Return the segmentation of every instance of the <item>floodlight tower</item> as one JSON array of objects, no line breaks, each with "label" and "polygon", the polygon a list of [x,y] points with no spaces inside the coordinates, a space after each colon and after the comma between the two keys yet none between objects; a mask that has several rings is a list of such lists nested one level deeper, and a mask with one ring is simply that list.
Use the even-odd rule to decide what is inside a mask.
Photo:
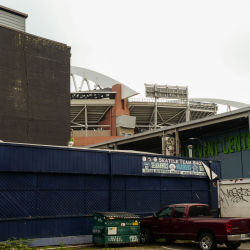
[{"label": "floodlight tower", "polygon": [[154,128],[158,127],[157,126],[157,116],[158,112],[157,107],[157,99],[159,98],[176,100],[176,99],[183,103],[187,104],[186,115],[186,121],[190,121],[190,113],[188,101],[188,87],[178,86],[162,85],[158,85],[146,84],[145,82],[145,87],[146,97],[155,98],[154,115]]},{"label": "floodlight tower", "polygon": [[156,130],[157,124],[157,101],[158,95],[157,90],[157,86],[160,86],[155,84],[156,85],[146,84],[145,82],[144,86],[145,84],[145,92],[146,97],[154,98],[155,99],[154,112],[154,127]]}]

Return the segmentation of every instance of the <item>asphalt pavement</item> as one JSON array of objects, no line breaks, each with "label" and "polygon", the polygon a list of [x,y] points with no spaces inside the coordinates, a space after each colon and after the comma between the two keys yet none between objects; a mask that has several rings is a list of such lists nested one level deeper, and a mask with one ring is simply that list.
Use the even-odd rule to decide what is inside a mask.
[{"label": "asphalt pavement", "polygon": [[[177,242],[169,244],[164,244],[162,241],[162,244],[157,243],[156,248],[153,249],[157,250],[155,249],[162,250],[199,250],[199,244],[196,242],[185,242],[177,241]],[[242,249],[246,250],[250,250],[250,242],[246,242],[248,243],[242,243],[240,247],[237,249],[241,250]],[[226,245],[217,245],[217,248],[220,249],[228,249]],[[149,246],[147,247],[150,247],[146,249],[148,249],[151,247]]]},{"label": "asphalt pavement", "polygon": [[[109,245],[105,247],[98,246],[91,248],[94,249],[107,249],[126,250],[175,250],[200,250],[199,246],[197,242],[185,241],[177,241],[173,243],[168,243],[163,240],[164,241],[158,241],[152,244],[142,245],[143,244],[135,245]],[[250,250],[250,242],[245,242],[241,244],[241,246],[237,249],[240,250]],[[220,249],[228,249],[226,245],[218,245],[217,248]]]}]

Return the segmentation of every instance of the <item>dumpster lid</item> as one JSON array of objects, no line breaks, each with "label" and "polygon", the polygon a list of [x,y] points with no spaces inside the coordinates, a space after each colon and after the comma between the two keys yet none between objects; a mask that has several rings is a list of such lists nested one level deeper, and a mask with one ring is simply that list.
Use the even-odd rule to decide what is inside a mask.
[{"label": "dumpster lid", "polygon": [[94,212],[94,214],[96,214],[100,216],[109,218],[110,219],[119,219],[117,218],[122,219],[140,219],[140,217],[141,216],[137,215],[127,212]]}]

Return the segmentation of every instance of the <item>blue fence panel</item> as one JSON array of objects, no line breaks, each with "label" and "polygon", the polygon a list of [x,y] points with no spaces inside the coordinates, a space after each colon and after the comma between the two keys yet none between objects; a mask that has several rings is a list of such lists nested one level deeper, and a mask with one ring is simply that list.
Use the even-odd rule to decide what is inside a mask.
[{"label": "blue fence panel", "polygon": [[33,239],[36,238],[37,234],[37,224],[35,220],[17,220],[15,221],[1,221],[0,226],[0,239],[1,241],[6,240],[9,238],[14,237],[26,239],[29,238]]},{"label": "blue fence panel", "polygon": [[85,188],[85,180],[84,175],[68,174],[67,175],[63,174],[39,174],[38,177],[38,188],[39,190],[43,189],[48,190],[54,190],[59,189],[59,190],[63,189],[68,190],[84,190]]},{"label": "blue fence panel", "polygon": [[36,192],[34,191],[1,191],[0,194],[0,211],[1,217],[2,219],[9,218],[14,218],[31,217],[36,216]]},{"label": "blue fence panel", "polygon": [[112,180],[113,182],[113,190],[125,190],[126,188],[126,177],[124,176],[114,176]]},{"label": "blue fence panel", "polygon": [[[201,179],[183,178],[159,177],[121,176],[116,176],[112,179],[114,183],[112,197],[113,195],[113,211],[129,211],[135,213],[152,213],[157,211],[161,208],[168,205],[176,203],[189,203],[194,202],[210,204],[210,196],[208,195],[209,189],[209,184],[208,180],[203,178]],[[147,201],[146,205],[143,201]],[[150,192],[151,189],[155,192]],[[191,192],[195,190],[197,192]]]},{"label": "blue fence panel", "polygon": [[76,218],[72,218],[44,219],[38,219],[37,222],[37,228],[40,228],[37,231],[36,237],[38,238],[42,238],[51,237],[52,234],[54,236],[52,237],[57,237],[75,235],[81,235],[85,234],[86,231],[85,226],[85,217],[74,217]]},{"label": "blue fence panel", "polygon": [[59,216],[68,216],[85,214],[84,207],[85,195],[85,191],[73,190],[48,190],[44,191],[38,191],[37,196],[37,216],[41,217],[50,216],[48,217]]},{"label": "blue fence panel", "polygon": [[162,178],[161,183],[161,188],[164,190],[191,190],[192,188],[192,179],[190,178],[180,178],[172,177],[174,178],[169,177],[167,178]]},{"label": "blue fence panel", "polygon": [[192,179],[192,202],[195,203],[206,204],[210,205],[210,198],[209,187],[210,181],[209,183],[208,179]]},{"label": "blue fence panel", "polygon": [[[202,179],[161,177],[127,176],[115,176],[111,177],[107,175],[52,174],[38,173],[34,174],[26,173],[4,173],[7,179],[12,180],[16,178],[21,180],[18,175],[22,176],[24,180],[31,180],[30,184],[21,181],[20,187],[27,190],[4,191],[7,187],[16,189],[17,186],[11,187],[10,181],[6,182],[6,186],[2,184],[1,196],[5,195],[12,204],[7,204],[7,199],[2,198],[2,207],[0,204],[0,212],[5,214],[6,218],[12,218],[13,220],[6,224],[0,223],[0,240],[6,240],[10,235],[6,239],[4,231],[8,225],[23,229],[16,232],[8,228],[12,236],[27,238],[51,237],[81,234],[91,233],[92,217],[87,217],[82,215],[92,214],[93,211],[127,211],[138,214],[142,216],[156,212],[166,205],[177,203],[188,203],[192,202],[205,203],[209,203],[208,186],[208,179]],[[29,220],[17,220],[19,218],[31,216]],[[37,229],[32,232],[28,231],[34,227],[35,221]],[[14,196],[10,196],[8,192],[13,192]],[[69,218],[55,218],[61,216]],[[84,226],[88,219],[88,226]],[[16,202],[19,202],[15,210]],[[24,208],[28,208],[25,212]],[[44,219],[36,219],[38,217]]]},{"label": "blue fence panel", "polygon": [[92,216],[83,216],[85,217],[63,218],[56,218],[46,219],[46,218],[30,220],[21,220],[5,221],[1,221],[0,226],[0,240],[6,240],[11,237],[14,237],[26,239],[30,238],[31,239],[51,237],[56,237],[76,235],[90,235],[92,226]]},{"label": "blue fence panel", "polygon": [[86,190],[110,190],[110,177],[105,175],[89,175],[91,176],[86,176],[85,179],[86,187],[85,185]]},{"label": "blue fence panel", "polygon": [[198,190],[194,190],[193,192],[192,190],[193,203],[206,204],[210,204],[210,199],[209,195],[208,190],[204,191]]},{"label": "blue fence panel", "polygon": [[212,161],[211,168],[211,169],[214,173],[218,175],[219,178],[221,178],[221,168],[220,161]]},{"label": "blue fence panel", "polygon": [[0,191],[7,190],[32,190],[36,189],[37,185],[37,175],[33,173],[23,173],[5,172],[1,172],[0,175]]},{"label": "blue fence panel", "polygon": [[118,190],[114,190],[112,193],[112,210],[118,212],[127,211],[126,202],[127,193],[124,189],[124,191]]},{"label": "blue fence panel", "polygon": [[[127,211],[138,214],[142,217],[156,212],[166,205],[177,203],[185,203],[196,202],[209,204],[210,199],[209,187],[210,183],[207,178],[183,177],[176,177],[169,175],[157,176],[153,174],[142,176],[142,158],[143,154],[113,153],[68,148],[10,144],[0,144],[0,226],[0,240],[5,240],[10,237],[25,238],[33,238],[91,234],[92,214],[95,211],[103,212],[108,211]],[[212,206],[213,210],[217,208],[217,189],[212,187]],[[219,162],[213,162],[212,167],[215,172],[220,174]]]},{"label": "blue fence panel", "polygon": [[105,212],[110,211],[110,207],[109,203],[110,197],[110,192],[108,191],[101,191],[97,190],[99,191],[88,191],[86,195],[86,214],[91,214],[94,212]]},{"label": "blue fence panel", "polygon": [[85,150],[73,148],[50,147],[46,146],[34,145],[18,144],[0,143],[0,158],[2,159],[0,163],[0,171],[14,171],[37,172],[73,173],[103,174],[110,174],[110,157],[108,152],[96,151]]},{"label": "blue fence panel", "polygon": [[160,178],[158,177],[143,177],[139,176],[137,177],[127,177],[126,180],[126,189],[129,190],[134,190],[132,189],[139,190],[160,190],[161,186]]},{"label": "blue fence panel", "polygon": [[138,155],[127,154],[125,153],[120,154],[115,153],[111,153],[112,163],[112,173],[115,175],[137,175],[141,175],[142,171],[142,168],[141,157],[138,157]]},{"label": "blue fence panel", "polygon": [[192,195],[191,190],[181,190],[183,191],[177,190],[166,190],[162,191],[162,207],[173,204],[187,203],[191,203],[192,201]]},{"label": "blue fence panel", "polygon": [[209,188],[209,180],[207,179],[192,179],[192,190],[208,190]]},{"label": "blue fence panel", "polygon": [[128,212],[137,213],[143,212],[142,213],[153,211],[157,211],[161,208],[160,204],[161,198],[160,193],[159,191],[147,190],[147,192],[143,191],[127,191],[126,208]]}]

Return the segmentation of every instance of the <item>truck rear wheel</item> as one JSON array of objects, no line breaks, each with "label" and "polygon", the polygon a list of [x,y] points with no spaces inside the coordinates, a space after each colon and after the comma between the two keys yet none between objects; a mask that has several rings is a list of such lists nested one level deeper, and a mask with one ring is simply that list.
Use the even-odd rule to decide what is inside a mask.
[{"label": "truck rear wheel", "polygon": [[216,249],[217,245],[216,241],[213,235],[209,233],[203,233],[199,238],[199,244],[201,249],[204,250],[212,250]]},{"label": "truck rear wheel", "polygon": [[152,237],[150,230],[147,228],[145,227],[141,229],[141,231],[140,236],[141,236],[140,240],[142,241],[139,241],[143,244],[147,244],[151,243],[153,238]]},{"label": "truck rear wheel", "polygon": [[237,241],[233,241],[231,242],[227,242],[225,243],[228,248],[231,249],[237,249],[241,244],[241,242]]}]

